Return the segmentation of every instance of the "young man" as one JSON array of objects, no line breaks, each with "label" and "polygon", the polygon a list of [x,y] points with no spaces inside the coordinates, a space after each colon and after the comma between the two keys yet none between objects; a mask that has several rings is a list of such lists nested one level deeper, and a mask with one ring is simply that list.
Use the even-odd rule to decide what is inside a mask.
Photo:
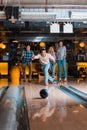
[{"label": "young man", "polygon": [[61,81],[62,77],[61,67],[63,67],[64,73],[64,82],[68,81],[67,80],[67,76],[66,65],[66,48],[63,44],[63,41],[59,41],[58,46],[57,55],[58,59],[57,64],[58,62],[58,69],[59,81]]},{"label": "young man", "polygon": [[49,75],[48,71],[50,67],[50,61],[51,59],[54,63],[55,61],[54,57],[47,53],[46,54],[46,50],[44,49],[42,49],[40,54],[38,54],[34,56],[33,55],[33,59],[39,59],[41,66],[42,71],[43,70],[45,77],[45,85],[48,86],[48,80],[52,82],[54,82],[54,78],[53,78]]},{"label": "young man", "polygon": [[29,69],[29,76],[28,81],[30,82],[32,78],[32,57],[34,54],[35,53],[31,50],[30,49],[30,45],[28,44],[27,43],[26,47],[22,52],[22,57],[21,55],[22,61],[22,65],[24,78],[24,81],[26,81],[26,78],[25,69],[27,65]]}]

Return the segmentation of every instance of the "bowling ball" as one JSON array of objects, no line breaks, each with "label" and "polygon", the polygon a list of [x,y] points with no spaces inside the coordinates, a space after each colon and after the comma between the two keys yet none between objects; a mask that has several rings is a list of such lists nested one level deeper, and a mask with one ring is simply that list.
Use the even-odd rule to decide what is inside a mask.
[{"label": "bowling ball", "polygon": [[43,89],[40,91],[40,95],[43,99],[44,98],[48,97],[48,90],[47,89]]}]

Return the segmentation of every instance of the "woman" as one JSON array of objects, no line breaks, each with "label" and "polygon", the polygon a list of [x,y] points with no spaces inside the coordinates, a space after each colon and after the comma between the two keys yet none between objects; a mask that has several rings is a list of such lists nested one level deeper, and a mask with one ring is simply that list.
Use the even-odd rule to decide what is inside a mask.
[{"label": "woman", "polygon": [[[52,61],[50,61],[50,71],[52,72],[52,76],[54,79],[55,73],[55,63]],[[52,55],[54,58],[56,62],[56,54],[54,50],[54,47],[50,46],[52,47],[49,47],[48,53]]]}]

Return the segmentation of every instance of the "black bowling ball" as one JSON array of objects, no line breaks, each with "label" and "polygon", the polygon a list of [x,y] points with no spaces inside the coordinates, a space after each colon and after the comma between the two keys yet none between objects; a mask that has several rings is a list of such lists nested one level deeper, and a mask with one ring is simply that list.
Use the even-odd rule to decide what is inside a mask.
[{"label": "black bowling ball", "polygon": [[48,90],[46,89],[42,89],[40,92],[40,96],[43,98],[47,98],[48,96]]}]

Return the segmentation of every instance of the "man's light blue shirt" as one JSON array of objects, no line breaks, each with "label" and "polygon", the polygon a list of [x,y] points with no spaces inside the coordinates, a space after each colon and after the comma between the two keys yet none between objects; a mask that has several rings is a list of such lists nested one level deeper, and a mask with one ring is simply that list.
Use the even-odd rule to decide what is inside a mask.
[{"label": "man's light blue shirt", "polygon": [[57,54],[58,58],[58,60],[63,60],[66,56],[66,47],[64,46],[60,47],[59,46]]}]

